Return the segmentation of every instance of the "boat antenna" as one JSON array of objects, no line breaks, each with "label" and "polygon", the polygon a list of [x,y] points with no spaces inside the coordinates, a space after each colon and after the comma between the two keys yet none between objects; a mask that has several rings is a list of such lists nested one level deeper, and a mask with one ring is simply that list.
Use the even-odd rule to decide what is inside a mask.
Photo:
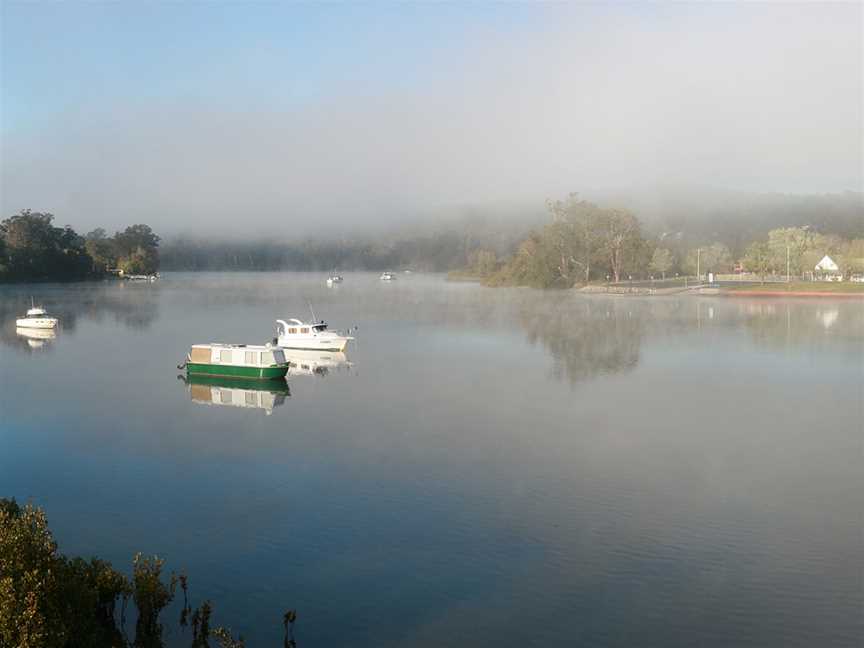
[{"label": "boat antenna", "polygon": [[312,317],[312,319],[313,323],[317,323],[318,321],[313,308],[312,307],[311,302],[307,300],[307,304],[310,310]]}]

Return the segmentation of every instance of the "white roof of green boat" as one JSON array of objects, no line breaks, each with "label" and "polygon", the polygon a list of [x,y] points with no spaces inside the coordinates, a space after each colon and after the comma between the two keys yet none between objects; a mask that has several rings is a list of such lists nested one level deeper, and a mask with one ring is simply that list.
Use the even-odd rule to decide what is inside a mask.
[{"label": "white roof of green boat", "polygon": [[262,345],[240,344],[218,343],[209,343],[203,344],[193,344],[191,348],[213,348],[236,349],[241,349],[257,351],[258,350],[264,351],[277,350],[277,347],[274,347],[270,344]]}]

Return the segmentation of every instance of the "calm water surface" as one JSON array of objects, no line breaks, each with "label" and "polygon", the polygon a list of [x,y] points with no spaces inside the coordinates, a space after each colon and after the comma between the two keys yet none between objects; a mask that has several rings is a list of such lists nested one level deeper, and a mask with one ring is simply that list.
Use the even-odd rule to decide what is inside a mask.
[{"label": "calm water surface", "polygon": [[[864,482],[862,467],[862,387],[864,379],[864,308],[860,301],[685,297],[613,298],[447,283],[441,278],[410,274],[384,285],[374,275],[348,274],[343,285],[328,290],[322,276],[298,274],[175,274],[154,285],[113,283],[0,287],[0,494],[44,506],[63,552],[105,557],[127,571],[134,552],[157,553],[189,574],[194,604],[208,596],[215,604],[217,621],[245,634],[250,646],[278,646],[284,608],[298,609],[298,646],[860,646],[862,641]],[[265,342],[277,317],[308,317],[306,301],[335,326],[360,326],[346,359],[299,357],[287,389],[266,392],[184,384],[175,368],[193,342]],[[64,326],[52,341],[18,336],[13,318],[27,307],[31,295],[61,316]]]}]

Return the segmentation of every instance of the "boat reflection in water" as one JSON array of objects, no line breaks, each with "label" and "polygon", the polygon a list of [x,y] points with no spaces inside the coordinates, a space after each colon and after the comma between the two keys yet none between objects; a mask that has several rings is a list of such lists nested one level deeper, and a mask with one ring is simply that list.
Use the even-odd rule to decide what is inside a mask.
[{"label": "boat reflection in water", "polygon": [[25,339],[29,347],[33,349],[39,349],[43,347],[48,343],[56,338],[56,331],[51,328],[40,328],[16,327],[16,334]]},{"label": "boat reflection in water", "polygon": [[345,353],[313,350],[303,350],[283,349],[286,359],[289,363],[288,376],[318,376],[322,377],[333,371],[350,369],[353,365],[347,358]]},{"label": "boat reflection in water", "polygon": [[188,388],[191,400],[208,405],[229,406],[242,408],[261,409],[269,416],[275,407],[281,406],[291,394],[289,385],[283,380],[260,381],[244,379],[198,375],[178,375],[178,379],[184,382]]}]

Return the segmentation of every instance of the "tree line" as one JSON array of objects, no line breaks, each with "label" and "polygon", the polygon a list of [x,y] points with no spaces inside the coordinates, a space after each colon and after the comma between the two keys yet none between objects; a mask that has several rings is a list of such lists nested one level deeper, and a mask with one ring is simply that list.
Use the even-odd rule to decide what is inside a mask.
[{"label": "tree line", "polygon": [[494,251],[477,247],[468,252],[465,273],[482,279],[488,285],[524,285],[544,288],[555,287],[567,288],[596,281],[617,282],[629,279],[665,279],[672,275],[697,275],[751,272],[762,277],[789,273],[790,277],[804,278],[826,253],[837,263],[843,276],[864,272],[864,238],[844,238],[836,234],[824,234],[809,226],[776,228],[769,231],[767,237],[750,242],[746,247],[736,250],[721,241],[695,243],[686,241],[681,232],[647,235],[639,219],[627,209],[602,207],[571,193],[566,199],[548,202],[549,222],[519,242],[512,254],[501,258]]},{"label": "tree line", "polygon": [[42,280],[80,280],[103,277],[111,270],[121,270],[126,274],[154,274],[159,268],[159,237],[145,224],[134,224],[110,236],[101,227],[82,236],[69,226],[61,227],[54,226],[54,216],[49,213],[32,212],[28,209],[0,222],[0,280],[19,281]]},{"label": "tree line", "polygon": [[159,269],[182,271],[256,271],[293,270],[308,271],[409,269],[434,272],[460,271],[495,285],[527,285],[543,287],[570,287],[578,283],[713,273],[717,274],[745,270],[761,275],[785,274],[788,248],[790,276],[801,277],[826,253],[841,265],[843,274],[863,272],[864,211],[860,193],[840,195],[748,198],[719,211],[707,196],[700,207],[699,196],[686,203],[650,208],[622,198],[607,208],[573,193],[562,200],[548,201],[545,219],[529,206],[520,209],[521,217],[509,212],[478,211],[428,227],[418,223],[375,236],[355,236],[332,240],[280,241],[273,236],[260,240],[210,240],[181,236],[162,242],[147,225],[133,225],[110,236],[101,228],[81,236],[69,227],[55,227],[52,215],[26,210],[0,223],[0,280],[83,279],[102,276],[111,268],[131,274],[150,274]]},{"label": "tree line", "polygon": [[422,236],[406,237],[390,240],[365,241],[361,240],[341,241],[306,240],[297,242],[265,241],[211,241],[182,237],[166,243],[161,250],[162,267],[167,270],[192,271],[210,270],[217,271],[262,271],[285,270],[328,272],[334,270],[358,270],[379,271],[389,269],[405,268],[433,272],[443,272],[464,265],[467,252],[476,242],[467,232],[443,231]]}]

